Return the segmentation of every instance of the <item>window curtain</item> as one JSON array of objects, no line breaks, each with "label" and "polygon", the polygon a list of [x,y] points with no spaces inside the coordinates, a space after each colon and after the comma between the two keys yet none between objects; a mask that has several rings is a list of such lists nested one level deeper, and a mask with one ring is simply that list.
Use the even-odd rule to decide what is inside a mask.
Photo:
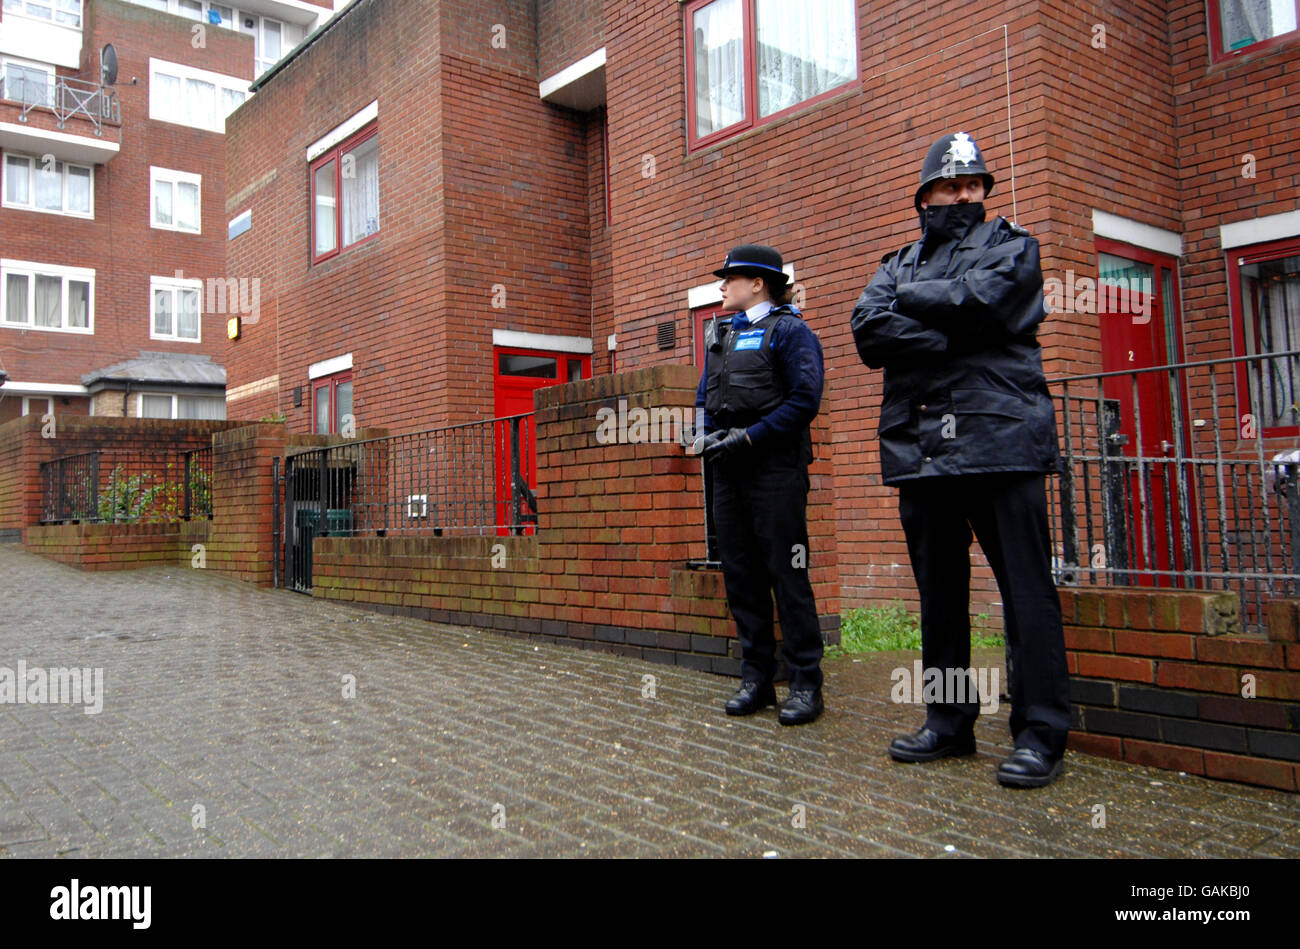
[{"label": "window curtain", "polygon": [[[1286,352],[1300,348],[1300,256],[1261,265],[1261,284],[1259,288],[1259,319],[1260,352]],[[1300,370],[1296,356],[1263,361],[1264,383],[1262,411],[1264,424],[1270,426],[1291,426],[1300,424],[1300,413],[1297,409],[1297,400],[1300,396]]]},{"label": "window curtain", "polygon": [[172,320],[173,294],[169,289],[154,290],[154,335],[173,335]]},{"label": "window curtain", "polygon": [[153,112],[163,119],[179,122],[185,118],[185,110],[182,99],[182,84],[180,78],[163,73],[155,73],[151,92]]},{"label": "window curtain", "polygon": [[5,200],[10,203],[25,205],[31,204],[30,178],[31,174],[31,159],[19,156],[6,156],[5,171]]},{"label": "window curtain", "polygon": [[856,77],[856,32],[854,28],[854,0],[807,0],[797,5],[785,0],[756,0],[757,66],[759,116],[768,116],[833,88]]},{"label": "window curtain", "polygon": [[379,200],[378,139],[376,135],[343,157],[343,199],[342,206],[343,242],[345,246],[377,232],[379,228]]},{"label": "window curtain", "polygon": [[30,278],[25,274],[6,274],[6,298],[5,321],[15,323],[28,323],[28,315]]},{"label": "window curtain", "polygon": [[331,161],[318,167],[315,172],[315,205],[314,214],[315,236],[315,250],[317,255],[335,250],[336,217],[335,178],[335,162]]},{"label": "window curtain", "polygon": [[176,184],[175,205],[175,223],[178,228],[195,231],[199,230],[198,200],[198,186],[194,184],[181,182]]},{"label": "window curtain", "polygon": [[180,290],[178,294],[179,300],[177,336],[188,339],[199,339],[199,293],[195,290]]},{"label": "window curtain", "polygon": [[42,161],[37,160],[36,164],[35,179],[35,207],[50,210],[63,210],[63,164],[56,162],[53,167],[47,169]]},{"label": "window curtain", "polygon": [[91,173],[89,169],[69,167],[68,171],[67,184],[67,206],[66,210],[81,213],[89,213],[91,206]]},{"label": "window curtain", "polygon": [[1218,0],[1224,52],[1229,51],[1294,30],[1296,26],[1295,0]]},{"label": "window curtain", "polygon": [[168,395],[143,395],[141,409],[142,418],[167,419],[172,419],[172,397]]},{"label": "window curtain", "polygon": [[214,419],[221,420],[226,418],[226,408],[224,399],[218,398],[190,396],[178,396],[178,419]]},{"label": "window curtain", "polygon": [[36,279],[36,303],[35,325],[43,327],[62,327],[62,278],[37,274]]},{"label": "window curtain", "polygon": [[213,84],[189,78],[186,82],[186,107],[185,112],[191,125],[202,128],[213,128],[216,124],[216,88]]},{"label": "window curtain", "polygon": [[89,305],[90,287],[89,283],[84,281],[70,280],[68,284],[68,326],[78,328],[89,328]]},{"label": "window curtain", "polygon": [[173,223],[173,186],[171,182],[160,180],[154,180],[154,224],[171,227]]},{"label": "window curtain", "polygon": [[743,16],[741,0],[717,0],[695,12],[692,25],[694,50],[696,117],[696,135],[702,137],[743,120],[745,116],[745,91]]}]

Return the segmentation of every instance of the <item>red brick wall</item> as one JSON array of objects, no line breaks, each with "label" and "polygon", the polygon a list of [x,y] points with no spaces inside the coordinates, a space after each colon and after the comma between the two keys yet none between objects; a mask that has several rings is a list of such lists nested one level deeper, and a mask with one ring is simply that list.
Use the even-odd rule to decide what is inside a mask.
[{"label": "red brick wall", "polygon": [[210,521],[206,519],[184,522],[124,524],[72,524],[28,528],[25,545],[28,550],[53,560],[88,571],[116,571],[168,564],[194,565],[194,545],[208,543]]},{"label": "red brick wall", "polygon": [[255,424],[216,434],[213,438],[213,520],[206,554],[207,568],[231,577],[264,586],[271,586],[276,553],[274,542],[274,499],[279,488],[273,481],[273,459],[283,456],[287,441],[285,426],[277,424]]},{"label": "red brick wall", "polygon": [[[224,316],[204,316],[200,344],[150,340],[150,276],[172,277],[180,269],[186,278],[208,278],[225,273],[225,169],[220,134],[149,120],[149,58],[153,57],[251,80],[254,48],[251,38],[220,28],[207,29],[205,49],[192,47],[191,21],[117,0],[96,0],[86,4],[80,77],[96,74],[101,46],[112,41],[119,54],[119,79],[114,89],[119,98],[122,120],[119,155],[94,170],[94,220],[86,220],[23,210],[0,209],[3,257],[95,269],[94,335],[0,329],[0,363],[12,381],[80,384],[83,373],[137,356],[141,350],[211,355],[218,361],[223,350]],[[149,169],[151,165],[201,174],[201,235],[183,234],[150,228]],[[65,133],[92,135],[80,121],[70,123]],[[110,129],[105,140],[118,141],[118,132]]]},{"label": "red brick wall", "polygon": [[539,80],[550,76],[599,49],[604,43],[604,0],[537,0],[537,74]]},{"label": "red brick wall", "polygon": [[1073,706],[1071,748],[1137,763],[1294,791],[1300,788],[1300,692],[1300,647],[1297,643],[1296,618],[1300,600],[1271,601],[1270,638],[1240,635],[1239,599],[1232,593],[1163,592],[1118,588],[1100,592],[1063,588],[1061,593]]},{"label": "red brick wall", "polygon": [[[686,560],[704,558],[704,519],[698,458],[688,458],[676,443],[601,444],[597,439],[598,411],[604,407],[680,408],[689,420],[695,385],[694,372],[687,367],[663,366],[540,390],[536,397],[539,524],[535,538],[316,538],[313,556],[313,594],[375,605],[387,611],[592,644],[642,657],[724,673],[738,673],[734,623],[728,615],[720,572],[687,570]],[[822,625],[831,641],[838,641],[839,598],[828,461],[824,457],[810,469],[809,562]],[[506,566],[492,568],[493,544],[506,543]]]},{"label": "red brick wall", "polygon": [[53,437],[41,437],[44,426],[39,416],[29,416],[0,425],[0,529],[19,529],[38,524],[41,516],[40,464],[46,461],[101,449],[129,450],[146,456],[151,452],[172,453],[209,446],[213,433],[247,424],[229,420],[146,420],[55,415]]}]

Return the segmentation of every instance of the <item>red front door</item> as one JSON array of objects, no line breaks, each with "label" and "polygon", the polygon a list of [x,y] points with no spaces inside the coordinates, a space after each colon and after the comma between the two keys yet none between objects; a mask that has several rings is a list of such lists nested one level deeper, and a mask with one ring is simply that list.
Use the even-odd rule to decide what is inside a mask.
[{"label": "red front door", "polygon": [[[1119,444],[1113,448],[1126,459],[1127,535],[1128,566],[1134,570],[1177,571],[1197,569],[1198,542],[1191,465],[1178,466],[1178,456],[1189,457],[1185,427],[1181,451],[1176,441],[1175,418],[1188,419],[1182,373],[1173,370],[1109,377],[1103,383],[1103,396],[1119,404]],[[1155,252],[1098,239],[1097,311],[1100,324],[1103,372],[1128,371],[1164,366],[1181,361],[1175,259]],[[1173,586],[1171,576],[1136,575],[1132,581],[1141,585]]]},{"label": "red front door", "polygon": [[[537,389],[591,377],[591,356],[586,355],[501,347],[494,348],[494,385],[495,417],[499,419],[534,413],[533,393]],[[496,503],[498,534],[508,534],[507,525],[511,524],[512,474],[511,432],[509,424],[499,423],[496,438]],[[520,429],[523,441],[520,451],[521,475],[530,489],[536,489],[535,468],[535,431],[531,418]],[[525,532],[533,533],[530,526]]]}]

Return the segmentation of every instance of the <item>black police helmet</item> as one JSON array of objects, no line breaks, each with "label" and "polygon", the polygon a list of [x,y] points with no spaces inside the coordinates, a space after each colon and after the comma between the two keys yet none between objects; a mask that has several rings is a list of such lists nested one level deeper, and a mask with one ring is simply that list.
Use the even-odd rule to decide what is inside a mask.
[{"label": "black police helmet", "polygon": [[733,274],[748,276],[762,277],[768,280],[775,289],[782,289],[789,279],[783,270],[783,259],[779,251],[770,246],[753,244],[742,244],[733,248],[728,254],[722,268],[714,271],[715,276],[724,277]]},{"label": "black police helmet", "polygon": [[921,183],[916,192],[914,201],[917,212],[921,210],[922,193],[933,183],[939,180],[964,175],[979,175],[983,179],[986,197],[994,189],[994,178],[985,165],[983,154],[972,138],[965,131],[942,136],[930,147],[923,164],[921,175]]}]

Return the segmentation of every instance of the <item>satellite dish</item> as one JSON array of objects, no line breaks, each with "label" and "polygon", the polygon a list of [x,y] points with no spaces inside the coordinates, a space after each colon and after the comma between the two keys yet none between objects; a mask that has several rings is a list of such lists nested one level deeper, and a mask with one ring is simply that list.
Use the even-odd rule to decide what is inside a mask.
[{"label": "satellite dish", "polygon": [[105,45],[101,52],[101,84],[108,86],[114,85],[117,79],[118,67],[118,57],[114,47],[111,43]]}]

